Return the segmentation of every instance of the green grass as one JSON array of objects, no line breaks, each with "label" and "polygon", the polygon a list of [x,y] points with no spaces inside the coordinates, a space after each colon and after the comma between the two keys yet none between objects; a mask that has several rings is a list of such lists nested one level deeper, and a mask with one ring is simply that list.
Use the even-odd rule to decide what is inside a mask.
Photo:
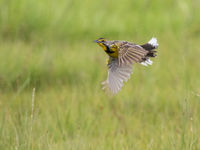
[{"label": "green grass", "polygon": [[[58,2],[43,0],[21,0],[15,1],[0,0],[0,111],[0,149],[7,150],[47,150],[54,150],[79,149],[84,150],[93,149],[102,150],[106,149],[123,150],[196,150],[200,149],[200,81],[199,60],[200,52],[199,48],[200,34],[199,26],[200,22],[200,6],[198,1],[191,1],[187,0],[177,1],[168,0],[164,1],[131,1],[127,0],[113,1],[94,1],[90,0],[84,1],[78,0],[74,1],[70,0],[66,1],[62,0]],[[100,37],[105,37],[109,39],[117,39],[126,40],[141,44],[147,42],[153,36],[157,37],[159,42],[158,57],[153,59],[154,63],[151,67],[145,67],[138,64],[134,64],[134,73],[129,81],[125,85],[120,93],[113,97],[106,95],[101,89],[101,81],[105,80],[107,75],[106,62],[106,55],[101,48],[91,41]],[[32,92],[35,87],[36,91]]]}]

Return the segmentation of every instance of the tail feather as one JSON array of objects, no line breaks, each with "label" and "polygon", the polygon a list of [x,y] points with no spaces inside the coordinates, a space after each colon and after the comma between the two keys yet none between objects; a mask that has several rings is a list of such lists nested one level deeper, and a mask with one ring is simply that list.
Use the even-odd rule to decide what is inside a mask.
[{"label": "tail feather", "polygon": [[146,56],[149,57],[156,57],[158,55],[154,54],[158,52],[154,50],[152,50],[148,52]]},{"label": "tail feather", "polygon": [[149,59],[146,60],[140,63],[141,64],[145,66],[152,65],[153,63],[154,62]]},{"label": "tail feather", "polygon": [[152,65],[153,62],[148,58],[151,57],[156,57],[157,55],[156,56],[157,51],[154,49],[158,48],[159,43],[158,45],[157,40],[157,39],[153,37],[149,42],[143,45],[139,45],[142,47],[146,50],[148,51],[147,55],[144,57],[142,62],[140,63],[145,66]]},{"label": "tail feather", "polygon": [[157,39],[153,37],[149,42],[143,45],[140,46],[142,47],[149,52],[147,53],[146,57],[154,57],[158,55],[154,54],[158,51],[155,51],[156,47],[157,49],[159,44],[157,43]]},{"label": "tail feather", "polygon": [[156,49],[158,46],[157,39],[153,37],[149,42],[143,45],[140,46],[142,47],[146,50],[150,51]]},{"label": "tail feather", "polygon": [[157,48],[159,44],[157,43],[157,39],[153,37],[153,38],[147,43],[151,45],[156,49]]}]

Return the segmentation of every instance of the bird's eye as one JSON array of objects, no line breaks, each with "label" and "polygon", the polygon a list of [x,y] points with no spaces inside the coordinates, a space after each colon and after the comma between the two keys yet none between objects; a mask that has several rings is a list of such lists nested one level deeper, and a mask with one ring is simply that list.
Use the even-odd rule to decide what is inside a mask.
[{"label": "bird's eye", "polygon": [[105,42],[105,40],[103,39],[98,40],[101,42]]},{"label": "bird's eye", "polygon": [[98,41],[101,42],[105,42],[105,39],[103,38],[99,38]]}]

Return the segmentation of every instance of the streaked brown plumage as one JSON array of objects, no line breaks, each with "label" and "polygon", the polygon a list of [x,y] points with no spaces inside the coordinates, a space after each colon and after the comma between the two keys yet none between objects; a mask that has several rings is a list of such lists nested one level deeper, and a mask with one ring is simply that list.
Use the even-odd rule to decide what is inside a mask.
[{"label": "streaked brown plumage", "polygon": [[124,41],[108,41],[103,38],[99,38],[98,40],[95,40],[104,50],[109,56],[108,67],[108,76],[107,80],[103,82],[103,89],[107,89],[106,88],[110,91],[115,94],[120,90],[123,85],[123,82],[128,80],[129,79],[132,72],[132,64],[135,63],[140,63],[145,66],[153,64],[152,63],[152,61],[148,58],[152,57],[156,57],[156,52],[155,50],[158,46],[156,38],[152,38],[149,42],[143,45],[138,45],[130,42]]}]

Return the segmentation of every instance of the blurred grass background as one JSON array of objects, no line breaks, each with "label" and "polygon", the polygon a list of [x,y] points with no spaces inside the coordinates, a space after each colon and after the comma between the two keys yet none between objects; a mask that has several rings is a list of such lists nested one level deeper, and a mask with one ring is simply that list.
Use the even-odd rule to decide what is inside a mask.
[{"label": "blurred grass background", "polygon": [[[62,0],[56,1],[50,0],[0,0],[0,149],[5,150],[9,149],[22,150],[36,149],[40,150],[49,149],[63,150],[68,149],[114,149],[127,150],[131,149],[168,150],[193,150],[200,149],[200,79],[199,47],[200,35],[200,2],[196,0],[146,0],[142,1],[120,0],[116,1],[68,0]],[[111,98],[102,92],[100,83],[106,78],[107,73],[105,60],[106,54],[92,41],[100,37],[104,37],[110,40],[126,40],[141,44],[147,42],[153,36],[157,37],[159,42],[158,57],[154,59],[154,64],[147,68],[138,64],[134,65],[134,73],[129,81],[117,96]],[[37,89],[35,94],[33,88]]]}]

